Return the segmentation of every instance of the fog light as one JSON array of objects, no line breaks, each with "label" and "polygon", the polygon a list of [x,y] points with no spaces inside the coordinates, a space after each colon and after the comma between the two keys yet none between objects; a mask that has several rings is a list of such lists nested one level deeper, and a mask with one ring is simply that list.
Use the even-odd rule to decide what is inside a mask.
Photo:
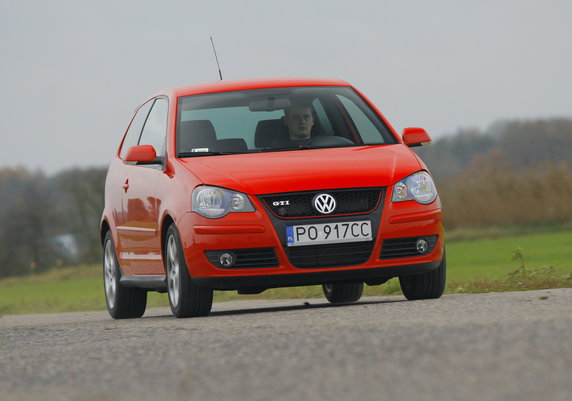
[{"label": "fog light", "polygon": [[224,252],[219,255],[219,260],[220,264],[224,267],[231,267],[235,264],[236,260],[236,256],[231,252]]},{"label": "fog light", "polygon": [[423,254],[427,253],[429,246],[428,241],[423,238],[418,238],[416,242],[416,247],[417,251],[421,254]]}]

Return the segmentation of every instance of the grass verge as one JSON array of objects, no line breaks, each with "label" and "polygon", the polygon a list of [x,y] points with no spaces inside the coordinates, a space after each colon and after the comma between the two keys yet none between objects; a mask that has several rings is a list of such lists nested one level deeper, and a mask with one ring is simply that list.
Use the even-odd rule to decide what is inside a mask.
[{"label": "grass verge", "polygon": [[[567,287],[572,287],[572,237],[572,231],[562,231],[502,237],[494,239],[480,239],[460,241],[448,241],[447,246],[447,257],[448,277],[446,291],[450,293],[506,291]],[[37,313],[97,310],[105,310],[100,266],[80,266],[71,268],[62,268],[31,276],[9,278],[0,280],[0,314]],[[268,290],[259,295],[238,295],[235,291],[215,292],[215,301],[243,299],[307,298],[322,297],[321,286],[310,286],[275,289]],[[381,286],[365,287],[364,295],[401,294],[398,279],[393,279]],[[168,306],[166,294],[149,293],[148,306]]]}]

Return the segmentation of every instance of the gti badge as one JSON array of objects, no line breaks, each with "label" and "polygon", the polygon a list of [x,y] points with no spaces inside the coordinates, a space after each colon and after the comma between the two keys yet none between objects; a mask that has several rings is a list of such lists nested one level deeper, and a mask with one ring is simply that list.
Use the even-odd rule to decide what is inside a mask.
[{"label": "gti badge", "polygon": [[319,194],[314,197],[313,201],[313,205],[315,209],[319,212],[323,214],[330,214],[335,210],[336,206],[336,202],[333,196],[326,194]]},{"label": "gti badge", "polygon": [[288,206],[289,204],[289,200],[285,200],[281,201],[273,201],[273,206]]}]

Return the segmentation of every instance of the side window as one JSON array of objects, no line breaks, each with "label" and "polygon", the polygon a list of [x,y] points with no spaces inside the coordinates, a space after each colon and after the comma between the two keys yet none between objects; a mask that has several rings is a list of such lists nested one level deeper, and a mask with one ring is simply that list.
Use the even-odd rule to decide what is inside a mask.
[{"label": "side window", "polygon": [[131,123],[129,127],[122,146],[120,154],[120,158],[124,159],[127,153],[128,149],[138,144],[141,133],[142,128],[152,104],[153,104],[152,99],[139,108]]},{"label": "side window", "polygon": [[339,99],[346,109],[354,123],[365,145],[366,144],[375,144],[384,143],[377,128],[364,112],[351,100],[343,96],[338,95]]},{"label": "side window", "polygon": [[144,127],[138,145],[152,145],[155,149],[158,156],[163,156],[165,151],[166,132],[168,116],[168,103],[166,99],[162,98],[157,98],[148,117]]},{"label": "side window", "polygon": [[334,131],[329,119],[328,118],[324,108],[322,104],[319,99],[315,99],[312,103],[316,114],[316,117],[324,131],[326,135],[334,135]]}]

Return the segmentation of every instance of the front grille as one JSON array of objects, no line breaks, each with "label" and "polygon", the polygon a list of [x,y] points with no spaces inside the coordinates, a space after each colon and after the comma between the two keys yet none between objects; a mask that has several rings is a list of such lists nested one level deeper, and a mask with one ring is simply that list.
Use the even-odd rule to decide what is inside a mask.
[{"label": "front grille", "polygon": [[[313,217],[324,217],[336,215],[342,215],[364,213],[371,212],[377,205],[382,192],[380,188],[374,189],[352,189],[334,190],[314,191],[261,196],[267,207],[271,210],[273,214],[280,218]],[[315,210],[312,203],[315,196],[324,193],[332,195],[336,201],[336,209],[331,213],[326,215],[322,214]]]},{"label": "front grille", "polygon": [[365,263],[370,257],[373,247],[374,241],[366,241],[362,242],[354,242],[346,243],[289,247],[285,249],[290,262],[296,267],[301,268],[319,268],[358,265]]},{"label": "front grille", "polygon": [[422,256],[417,250],[416,243],[419,238],[424,238],[428,243],[428,248],[424,255],[431,253],[435,248],[437,241],[437,235],[430,235],[432,236],[412,237],[406,238],[388,239],[384,239],[380,257],[382,259],[390,259]]},{"label": "front grille", "polygon": [[278,267],[279,263],[275,253],[274,248],[252,248],[248,249],[239,249],[217,250],[213,250],[205,251],[205,254],[210,263],[219,268],[227,268],[220,264],[219,257],[221,253],[231,251],[236,257],[236,263],[229,269],[242,268],[253,268]]}]

